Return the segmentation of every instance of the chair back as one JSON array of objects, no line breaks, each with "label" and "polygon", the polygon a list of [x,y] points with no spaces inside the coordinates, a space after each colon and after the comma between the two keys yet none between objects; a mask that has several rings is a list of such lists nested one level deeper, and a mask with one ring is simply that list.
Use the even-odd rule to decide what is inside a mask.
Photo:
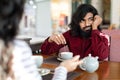
[{"label": "chair back", "polygon": [[109,35],[110,35],[111,40],[110,38],[111,41],[110,50],[110,56],[109,54],[110,58],[109,60],[112,61],[120,62],[120,30],[103,30],[103,32]]}]

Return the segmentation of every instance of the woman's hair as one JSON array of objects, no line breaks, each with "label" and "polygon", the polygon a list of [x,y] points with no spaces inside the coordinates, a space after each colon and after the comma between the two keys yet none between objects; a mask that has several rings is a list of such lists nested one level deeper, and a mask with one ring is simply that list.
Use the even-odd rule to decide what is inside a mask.
[{"label": "woman's hair", "polygon": [[18,32],[19,24],[20,21],[23,13],[25,0],[0,0],[0,80],[6,80],[5,78],[9,76],[13,77],[13,72],[12,74],[11,69],[12,51],[13,49],[12,44],[11,44]]},{"label": "woman's hair", "polygon": [[93,15],[93,16],[98,15],[98,12],[97,11],[92,5],[88,4],[82,4],[79,6],[78,7],[76,11],[72,16],[72,17],[71,21],[69,25],[71,29],[71,34],[74,36],[79,36],[81,31],[80,32],[80,28],[79,24],[81,20],[83,20],[87,13],[91,12]]}]

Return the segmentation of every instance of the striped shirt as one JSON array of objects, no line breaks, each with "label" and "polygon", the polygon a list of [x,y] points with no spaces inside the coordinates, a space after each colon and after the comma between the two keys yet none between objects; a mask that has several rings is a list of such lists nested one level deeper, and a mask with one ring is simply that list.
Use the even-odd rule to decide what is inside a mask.
[{"label": "striped shirt", "polygon": [[[42,80],[42,78],[38,71],[37,70],[37,66],[35,64],[34,60],[32,60],[32,52],[28,44],[23,41],[18,40],[14,40],[14,44],[13,57],[13,62],[12,60],[13,65],[12,67],[16,80]],[[56,68],[55,71],[55,75],[54,75],[52,80],[66,80],[67,72],[66,68],[60,66]]]}]

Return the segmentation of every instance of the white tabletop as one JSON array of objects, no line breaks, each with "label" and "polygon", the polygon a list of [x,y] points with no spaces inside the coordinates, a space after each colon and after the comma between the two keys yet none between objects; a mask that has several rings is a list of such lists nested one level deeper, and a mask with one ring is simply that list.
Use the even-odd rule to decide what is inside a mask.
[{"label": "white tabletop", "polygon": [[22,35],[18,35],[17,37],[18,39],[22,39],[31,38],[30,43],[31,44],[35,44],[44,42],[44,40],[48,37],[44,37],[32,36]]}]

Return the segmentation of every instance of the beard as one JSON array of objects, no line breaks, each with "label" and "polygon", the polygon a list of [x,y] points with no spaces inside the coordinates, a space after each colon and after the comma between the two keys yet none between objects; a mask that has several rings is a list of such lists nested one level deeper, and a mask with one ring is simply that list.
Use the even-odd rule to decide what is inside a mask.
[{"label": "beard", "polygon": [[87,26],[82,29],[80,27],[80,34],[83,38],[87,38],[91,37],[92,27],[92,25],[88,26]]}]

